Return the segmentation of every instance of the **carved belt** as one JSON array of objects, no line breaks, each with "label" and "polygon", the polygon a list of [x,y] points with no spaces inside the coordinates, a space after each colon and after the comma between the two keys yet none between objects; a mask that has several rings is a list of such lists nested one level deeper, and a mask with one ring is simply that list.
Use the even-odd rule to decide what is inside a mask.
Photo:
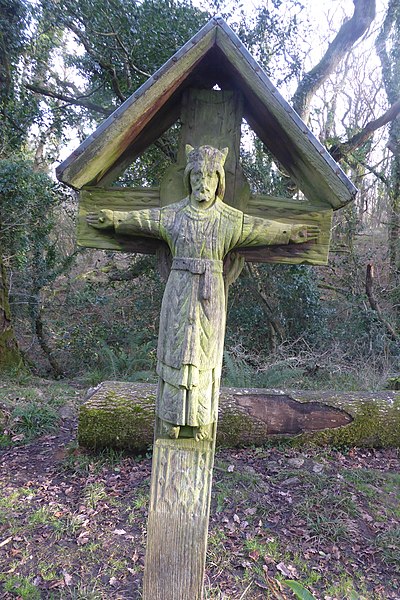
[{"label": "carved belt", "polygon": [[211,284],[212,280],[211,275],[213,273],[223,273],[223,260],[216,260],[197,258],[174,257],[171,268],[174,270],[179,270],[188,271],[193,274],[198,274],[203,276],[202,297],[204,299],[210,299],[211,295]]}]

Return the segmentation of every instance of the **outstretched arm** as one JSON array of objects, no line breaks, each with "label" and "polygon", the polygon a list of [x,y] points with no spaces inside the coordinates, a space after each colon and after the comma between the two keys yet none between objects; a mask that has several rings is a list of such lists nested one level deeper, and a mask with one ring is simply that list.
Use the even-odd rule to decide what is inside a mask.
[{"label": "outstretched arm", "polygon": [[103,209],[97,212],[89,213],[86,218],[87,224],[99,230],[113,229],[118,233],[126,235],[138,235],[154,237],[160,237],[160,209],[145,209],[126,212]]},{"label": "outstretched arm", "polygon": [[236,247],[244,247],[270,245],[282,245],[292,243],[296,244],[316,241],[320,232],[319,227],[315,225],[303,224],[298,224],[292,225],[277,221],[254,217],[244,214],[243,221],[242,233],[239,241]]}]

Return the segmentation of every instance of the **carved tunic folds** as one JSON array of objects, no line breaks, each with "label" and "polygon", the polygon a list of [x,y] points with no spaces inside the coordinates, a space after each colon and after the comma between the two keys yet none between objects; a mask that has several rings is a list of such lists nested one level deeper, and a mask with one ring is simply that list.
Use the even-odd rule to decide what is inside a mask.
[{"label": "carved tunic folds", "polygon": [[216,421],[217,404],[225,330],[225,296],[223,276],[223,260],[227,253],[234,248],[260,245],[285,244],[289,241],[291,226],[281,223],[248,216],[216,199],[215,203],[207,209],[193,207],[188,198],[163,208],[114,213],[114,225],[117,232],[130,235],[135,234],[160,238],[168,244],[174,259],[162,301],[157,357],[157,372],[159,376],[159,386],[156,412],[161,419],[177,425],[201,426]]}]

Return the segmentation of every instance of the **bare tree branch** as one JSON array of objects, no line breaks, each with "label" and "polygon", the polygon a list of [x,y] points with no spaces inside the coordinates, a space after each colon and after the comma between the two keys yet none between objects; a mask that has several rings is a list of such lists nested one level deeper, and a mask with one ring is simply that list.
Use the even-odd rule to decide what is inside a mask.
[{"label": "bare tree branch", "polygon": [[112,35],[125,55],[128,61],[129,67],[134,71],[141,75],[147,77],[145,78],[150,78],[152,75],[142,70],[134,64],[131,60],[131,55],[126,47],[122,41],[120,36],[118,32],[116,32],[112,22],[110,18],[106,15],[107,20],[111,29],[112,29],[112,33],[108,34],[99,34],[102,35]]},{"label": "bare tree branch", "polygon": [[113,112],[113,109],[107,109],[90,101],[59,93],[44,87],[38,85],[32,84],[25,84],[26,88],[36,93],[61,100],[69,104],[80,106],[107,116]]},{"label": "bare tree branch", "polygon": [[283,327],[279,321],[275,318],[274,313],[275,312],[271,306],[267,297],[259,280],[255,267],[252,263],[246,263],[246,268],[251,277],[252,278],[258,293],[262,301],[269,321],[272,328],[274,332],[278,337],[281,341],[285,338],[285,333]]},{"label": "bare tree branch", "polygon": [[92,47],[89,43],[86,37],[84,36],[82,31],[71,22],[67,22],[67,26],[76,36],[82,44],[87,52],[109,75],[111,79],[111,84],[116,95],[121,102],[124,102],[126,98],[122,92],[120,87],[116,73],[115,67],[110,63],[106,61],[94,51]]},{"label": "bare tree branch", "polygon": [[340,144],[336,144],[330,148],[330,153],[335,160],[339,161],[352,151],[361,146],[370,139],[375,131],[395,119],[400,113],[400,99],[398,99],[385,113],[376,119],[367,123],[363,129],[345,142]]},{"label": "bare tree branch", "polygon": [[375,17],[375,0],[353,0],[354,4],[354,12],[352,17],[343,24],[333,41],[330,44],[325,54],[321,60],[312,70],[305,74],[296,91],[292,99],[294,108],[304,121],[308,121],[311,100],[316,91],[330,75],[339,63],[351,49],[355,43],[368,29]]}]

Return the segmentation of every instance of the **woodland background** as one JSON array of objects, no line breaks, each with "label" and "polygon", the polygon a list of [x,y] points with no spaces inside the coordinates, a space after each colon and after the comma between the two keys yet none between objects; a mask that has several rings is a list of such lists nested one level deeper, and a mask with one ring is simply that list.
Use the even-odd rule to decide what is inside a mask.
[{"label": "woodland background", "polygon": [[[153,380],[159,312],[163,288],[153,257],[81,249],[75,243],[76,194],[54,180],[54,166],[63,158],[216,13],[222,15],[286,97],[360,190],[355,203],[336,214],[329,267],[248,265],[230,290],[224,374],[225,384],[245,386],[354,389],[380,389],[399,376],[400,335],[400,0],[363,0],[326,2],[316,12],[311,2],[295,0],[260,1],[249,14],[240,5],[211,0],[207,11],[185,0],[34,0],[0,0],[0,370],[17,373],[24,369],[52,377],[80,378],[90,385],[105,379]],[[296,195],[283,171],[243,123],[242,162],[254,192],[278,195]],[[118,185],[156,186],[169,162],[174,161],[180,124],[167,131],[118,181]]]}]

